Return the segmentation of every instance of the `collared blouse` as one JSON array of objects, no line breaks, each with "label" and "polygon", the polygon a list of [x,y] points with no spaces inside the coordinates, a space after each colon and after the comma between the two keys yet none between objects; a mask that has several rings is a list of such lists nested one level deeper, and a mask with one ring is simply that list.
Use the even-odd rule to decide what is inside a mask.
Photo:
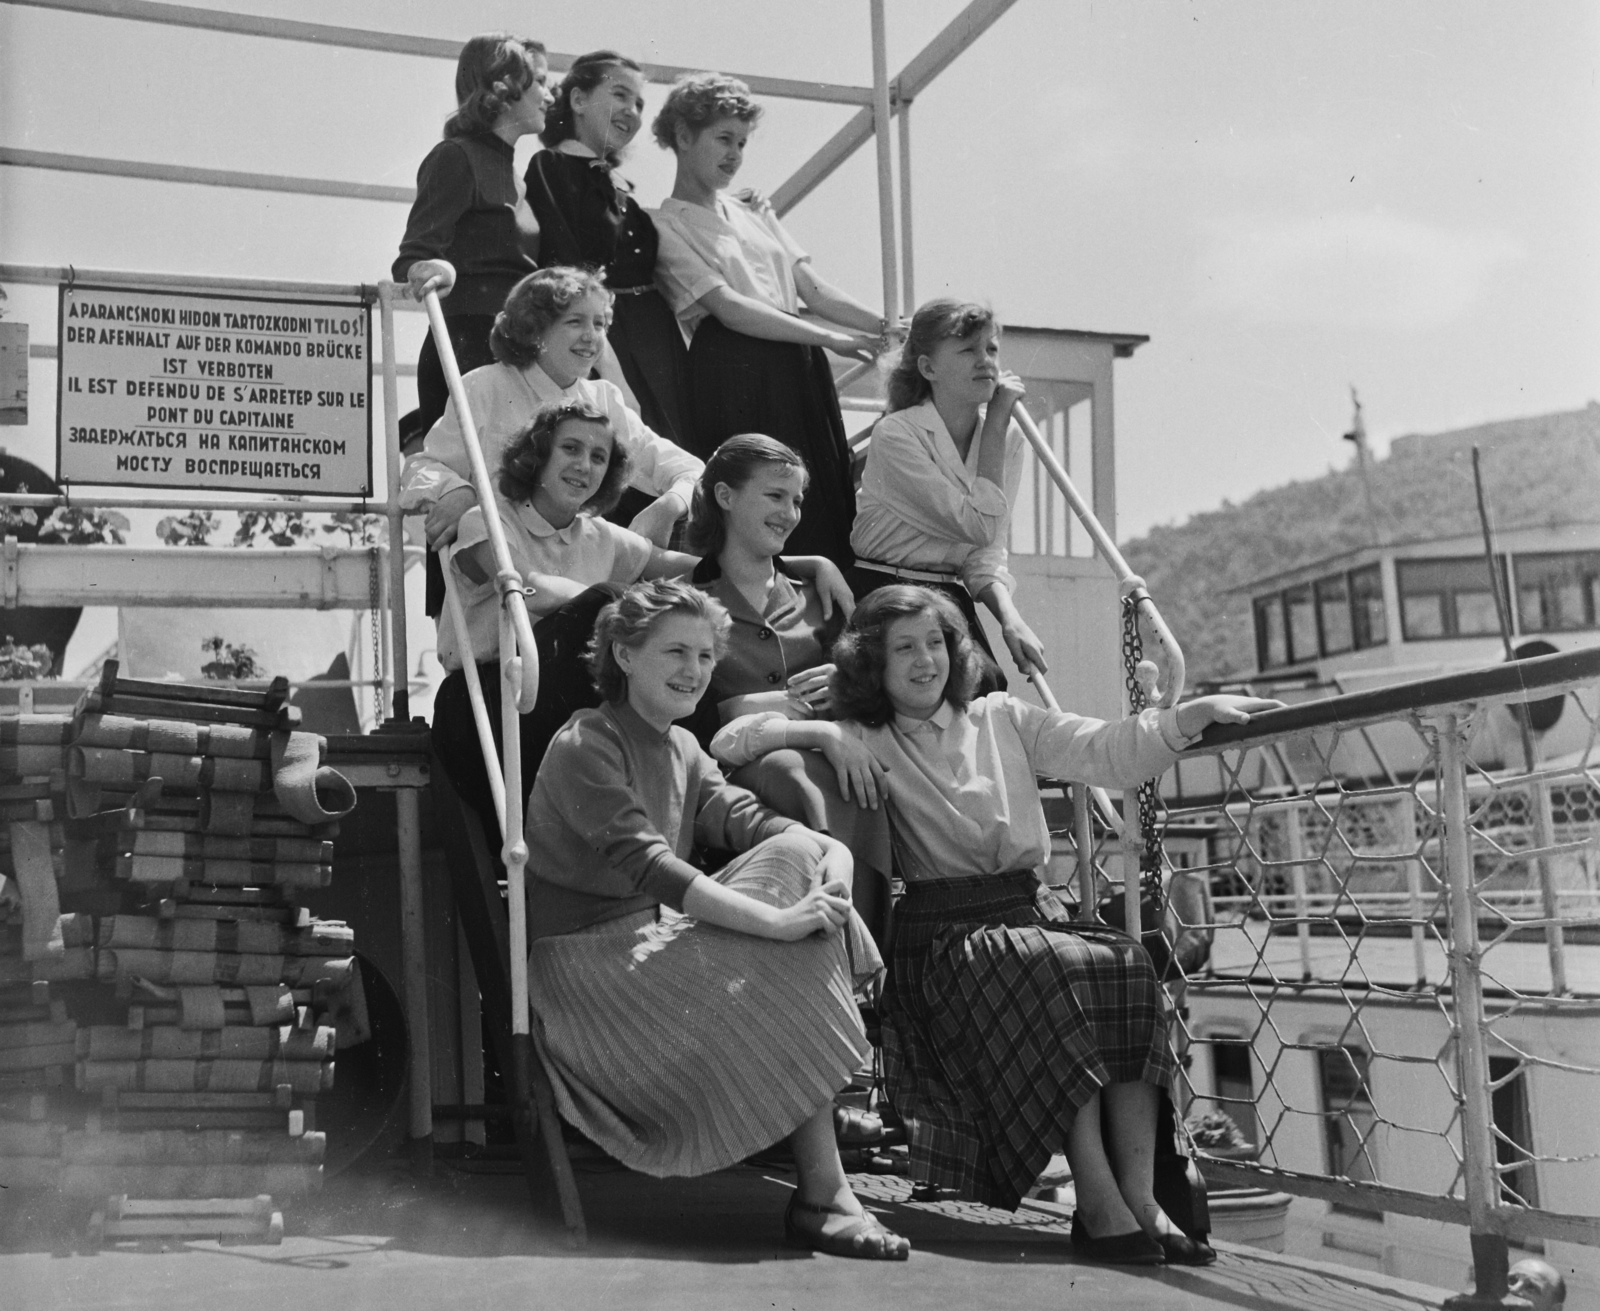
[{"label": "collared blouse", "polygon": [[1007,430],[1003,488],[977,473],[984,410],[980,410],[979,425],[963,461],[933,401],[889,414],[874,428],[860,485],[850,544],[857,557],[905,567],[945,571],[958,570],[969,593],[977,598],[992,582],[1014,592],[1015,580],[1007,566],[1011,512],[1020,484],[1024,438],[1014,419]]},{"label": "collared blouse", "polygon": [[411,263],[426,259],[446,259],[456,268],[456,285],[440,300],[446,315],[497,314],[514,283],[537,267],[540,251],[540,225],[517,185],[513,167],[514,149],[492,132],[446,138],[433,147],[418,169],[416,194],[392,274],[396,281],[405,282]]},{"label": "collared blouse", "polygon": [[697,302],[715,287],[724,286],[790,314],[798,312],[799,298],[793,270],[808,257],[767,206],[758,210],[736,199],[719,195],[716,210],[669,197],[653,215],[660,241],[655,282],[689,336],[709,312]]},{"label": "collared blouse", "polygon": [[777,560],[774,579],[763,610],[758,613],[742,592],[722,574],[715,559],[707,556],[695,570],[690,581],[723,604],[733,621],[726,655],[718,662],[705,700],[714,705],[730,698],[784,689],[790,676],[825,663],[832,643],[843,623],[843,613],[836,609],[832,620],[823,620],[821,600],[813,584],[793,574],[781,559]]},{"label": "collared blouse", "polygon": [[[527,500],[510,504],[496,498],[512,564],[523,574],[539,573],[559,576],[587,586],[608,582],[631,583],[641,576],[654,549],[646,538],[596,516],[579,513],[566,528],[555,528]],[[456,571],[455,578],[474,658],[478,663],[497,659],[499,635],[499,596],[494,578],[475,584]],[[461,668],[465,656],[449,605],[439,617],[437,656],[447,671]],[[489,538],[481,508],[474,505],[458,523],[457,549],[464,549]]]},{"label": "collared blouse", "polygon": [[[1050,839],[1036,781],[1037,774],[1126,790],[1173,765],[1186,742],[1178,732],[1175,709],[1149,709],[1116,723],[1038,707],[996,691],[958,710],[945,701],[927,721],[896,716],[881,728],[841,720],[839,727],[863,743],[887,772],[888,804],[898,871],[909,883],[1041,868],[1049,856]],[[717,734],[711,750],[724,765],[737,766],[785,745],[786,718],[769,712],[736,719]]]},{"label": "collared blouse", "polygon": [[[492,482],[508,442],[529,423],[542,406],[579,398],[607,414],[616,437],[633,459],[631,485],[655,497],[673,490],[688,508],[695,484],[704,468],[702,461],[654,432],[626,404],[619,389],[610,381],[581,378],[566,388],[559,387],[537,363],[521,369],[498,363],[471,371],[462,379]],[[470,465],[453,398],[426,437],[423,448],[408,458],[403,470],[400,503],[409,513],[423,512],[455,487],[470,486]]]},{"label": "collared blouse", "polygon": [[798,825],[764,806],[750,791],[731,785],[686,729],[675,726],[663,735],[622,700],[576,713],[552,742],[530,797],[525,833],[530,848],[540,856],[526,868],[530,921],[542,937],[571,931],[661,904],[681,911],[686,892],[700,872],[686,860],[693,843],[739,852]]}]

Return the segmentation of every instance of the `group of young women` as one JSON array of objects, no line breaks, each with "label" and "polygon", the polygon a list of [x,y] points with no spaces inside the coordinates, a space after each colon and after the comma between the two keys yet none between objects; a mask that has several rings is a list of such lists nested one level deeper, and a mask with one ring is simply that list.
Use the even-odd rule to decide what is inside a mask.
[{"label": "group of young women", "polygon": [[[565,1118],[625,1165],[659,1175],[722,1169],[787,1137],[799,1180],[784,1221],[791,1239],[837,1255],[903,1260],[910,1246],[860,1206],[840,1165],[834,1097],[869,1054],[855,993],[880,982],[886,1093],[907,1131],[917,1181],[1013,1209],[1057,1151],[1069,1156],[1078,1192],[1073,1245],[1092,1260],[1199,1263],[1215,1255],[1179,1232],[1151,1194],[1157,1100],[1173,1074],[1161,991],[1145,952],[1129,938],[1079,932],[1037,876],[1050,849],[1035,774],[1126,788],[1163,771],[1208,723],[1241,721],[1269,703],[1210,696],[1113,724],[1036,708],[1008,695],[973,602],[990,609],[1018,671],[1045,670],[1045,652],[1014,606],[1005,546],[1020,471],[1019,380],[998,366],[1000,326],[984,306],[941,299],[911,319],[856,494],[827,352],[872,360],[898,329],[823,280],[760,196],[728,194],[760,110],[738,80],[707,72],[678,79],[652,126],[678,164],[673,194],[650,215],[615,169],[644,121],[640,66],[611,50],[580,57],[553,90],[541,45],[498,33],[467,43],[456,78],[459,107],[423,168],[395,276],[440,293],[472,415],[499,493],[493,512],[476,506],[458,415],[430,344],[417,367],[425,443],[407,462],[402,488],[456,594],[441,614],[434,745],[457,790],[495,825],[463,670],[473,660],[498,734],[497,580],[484,513],[496,513],[533,613],[541,663],[539,705],[521,720],[529,847],[530,990]],[[859,910],[878,925],[891,874],[904,881],[887,966]],[[511,147],[528,132],[543,141],[518,188]],[[736,853],[730,863],[696,862],[705,849]]]}]

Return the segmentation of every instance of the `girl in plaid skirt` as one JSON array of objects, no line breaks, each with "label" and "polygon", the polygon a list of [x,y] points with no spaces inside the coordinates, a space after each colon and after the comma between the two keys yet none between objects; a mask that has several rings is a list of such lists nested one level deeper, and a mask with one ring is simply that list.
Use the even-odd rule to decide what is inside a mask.
[{"label": "girl in plaid skirt", "polygon": [[713,743],[714,754],[731,764],[783,747],[819,746],[824,736],[860,753],[888,798],[897,867],[908,888],[898,910],[883,1008],[885,1069],[889,1097],[909,1128],[913,1177],[979,1202],[1014,1209],[1058,1151],[1068,1156],[1076,1189],[1073,1247],[1092,1260],[1205,1264],[1215,1252],[1185,1237],[1157,1205],[1152,1192],[1158,1098],[1174,1073],[1162,992],[1146,952],[1130,938],[1100,929],[1086,936],[1037,877],[1050,849],[1036,774],[1125,789],[1163,772],[1210,723],[1240,722],[1279,703],[1250,698],[1207,696],[1115,723],[1043,710],[1000,692],[974,698],[980,668],[964,621],[951,601],[930,589],[892,585],[862,600],[835,647],[834,724],[751,716],[728,725]]}]

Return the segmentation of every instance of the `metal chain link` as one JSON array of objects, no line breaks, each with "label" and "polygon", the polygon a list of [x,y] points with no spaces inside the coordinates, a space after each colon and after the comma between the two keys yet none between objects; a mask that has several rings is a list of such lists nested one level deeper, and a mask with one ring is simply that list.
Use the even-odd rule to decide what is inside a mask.
[{"label": "metal chain link", "polygon": [[369,590],[373,661],[372,668],[375,728],[382,724],[384,716],[380,617],[381,597],[381,568],[379,547],[375,544],[369,548]]},{"label": "metal chain link", "polygon": [[[1161,907],[1163,851],[1158,813],[1158,794],[1156,780],[1148,780],[1137,788],[1137,822],[1142,841],[1140,866],[1143,889],[1151,899],[1153,907],[1158,913]],[[1138,597],[1130,596],[1122,600],[1123,616],[1122,650],[1126,691],[1131,714],[1136,715],[1146,707],[1145,691],[1137,676],[1137,668],[1143,657],[1142,642],[1137,623]]]}]

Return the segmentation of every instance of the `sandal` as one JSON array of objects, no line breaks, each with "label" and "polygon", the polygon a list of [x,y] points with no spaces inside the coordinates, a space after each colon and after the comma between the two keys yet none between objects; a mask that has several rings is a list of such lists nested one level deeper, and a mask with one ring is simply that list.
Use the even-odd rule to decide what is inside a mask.
[{"label": "sandal", "polygon": [[833,1108],[833,1123],[837,1145],[842,1148],[850,1148],[870,1146],[880,1143],[885,1135],[884,1125],[880,1116],[875,1112],[847,1105],[835,1104]]},{"label": "sandal", "polygon": [[[858,1259],[904,1261],[909,1258],[910,1242],[887,1229],[871,1213],[864,1213],[848,1225],[830,1234],[803,1229],[795,1220],[797,1212],[823,1216],[849,1214],[832,1207],[802,1201],[797,1189],[786,1207],[784,1218],[785,1235],[790,1242],[827,1254]],[[879,1239],[874,1247],[869,1240]]]}]

